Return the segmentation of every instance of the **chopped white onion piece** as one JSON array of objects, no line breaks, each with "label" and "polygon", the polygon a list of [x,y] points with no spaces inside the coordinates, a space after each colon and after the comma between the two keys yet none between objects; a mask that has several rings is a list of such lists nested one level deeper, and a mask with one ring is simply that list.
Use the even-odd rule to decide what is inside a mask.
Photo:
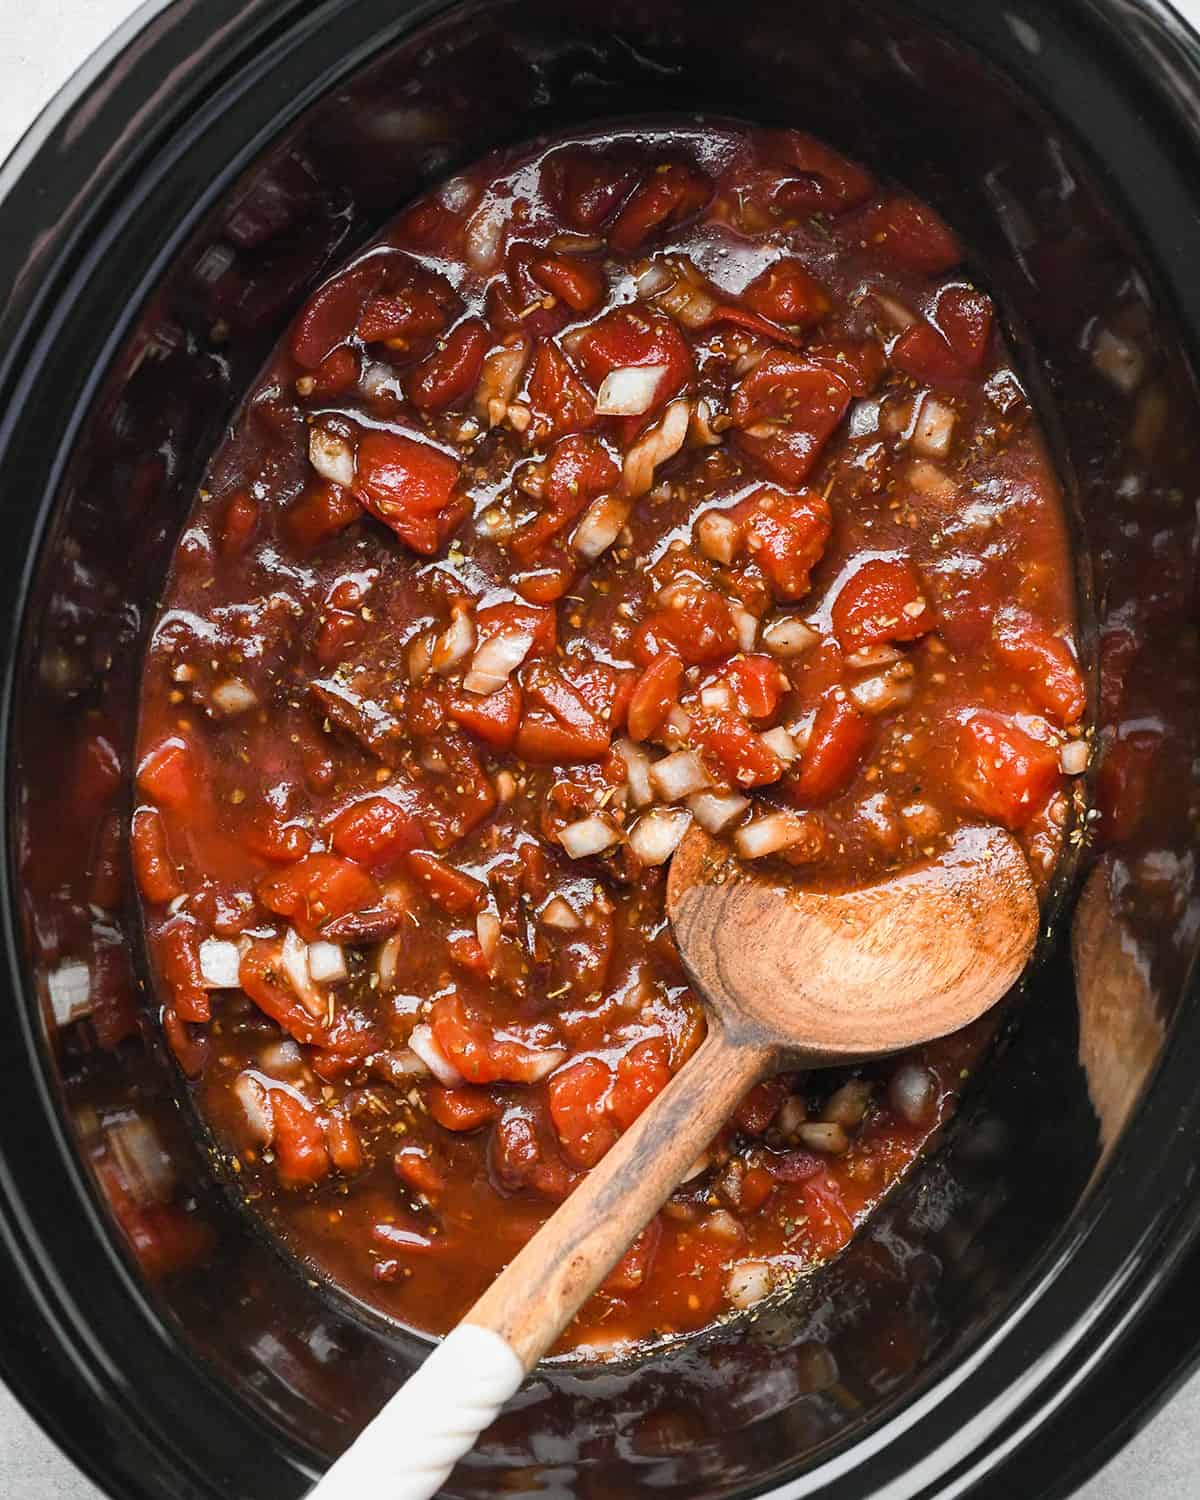
[{"label": "chopped white onion piece", "polygon": [[653,791],[650,780],[650,772],[653,763],[650,758],[638,745],[625,737],[615,742],[614,748],[625,764],[627,782],[631,799],[636,807],[645,806],[653,800]]},{"label": "chopped white onion piece", "polygon": [[386,987],[391,985],[395,979],[398,967],[399,956],[402,950],[402,938],[397,934],[389,938],[381,945],[376,962],[376,971],[381,984]]},{"label": "chopped white onion piece", "polygon": [[913,698],[914,686],[912,678],[899,678],[887,672],[863,679],[851,685],[847,691],[859,710],[870,715],[880,715],[907,704]]},{"label": "chopped white onion piece", "polygon": [[654,403],[655,395],[663,379],[668,373],[668,365],[655,365],[623,367],[609,372],[600,386],[595,403],[595,411],[598,416],[637,416],[647,412]]},{"label": "chopped white onion piece", "polygon": [[668,735],[678,741],[686,739],[691,729],[691,717],[681,705],[675,704],[671,709],[666,718],[662,727]]},{"label": "chopped white onion piece", "polygon": [[212,704],[226,717],[231,717],[247,711],[258,706],[258,697],[248,685],[236,678],[228,678],[213,686],[211,693]]},{"label": "chopped white onion piece", "polygon": [[894,646],[887,644],[878,644],[862,648],[846,656],[845,664],[855,670],[875,668],[889,666],[901,660],[901,652]]},{"label": "chopped white onion piece", "polygon": [[637,440],[625,455],[623,466],[623,482],[625,493],[636,499],[652,488],[655,469],[679,452],[686,439],[690,417],[690,405],[685,399],[670,402],[663,415],[650,429]]},{"label": "chopped white onion piece", "polygon": [[605,851],[619,841],[619,835],[613,826],[599,816],[593,815],[563,827],[559,835],[560,842],[567,854],[574,859],[585,858]]},{"label": "chopped white onion piece", "polygon": [[321,477],[332,483],[345,487],[353,486],[355,476],[355,462],[352,450],[347,441],[323,428],[314,426],[310,431],[309,442],[309,457],[311,465]]},{"label": "chopped white onion piece", "polygon": [[908,465],[906,477],[911,488],[933,500],[942,503],[948,503],[956,497],[957,488],[952,478],[931,461],[924,459],[915,459]]},{"label": "chopped white onion piece", "polygon": [[690,750],[680,750],[666,756],[654,763],[650,771],[651,784],[659,797],[668,802],[675,802],[711,786],[711,779],[697,754]]},{"label": "chopped white onion piece", "polygon": [[200,944],[199,955],[201,975],[206,987],[216,989],[237,989],[240,984],[239,976],[241,957],[240,947],[232,941],[206,937]]},{"label": "chopped white onion piece", "polygon": [[480,206],[467,223],[464,234],[464,245],[465,257],[473,270],[486,272],[495,269],[499,259],[509,210],[505,199],[487,198]]},{"label": "chopped white onion piece", "polygon": [[904,304],[887,294],[875,290],[872,294],[873,300],[883,315],[884,321],[897,331],[902,331],[913,325],[917,320],[915,314]]},{"label": "chopped white onion piece", "polygon": [[389,1077],[408,1075],[415,1076],[429,1076],[432,1071],[426,1062],[410,1047],[391,1050],[378,1056],[386,1056],[386,1072]]},{"label": "chopped white onion piece", "polygon": [[662,865],[671,857],[691,823],[691,814],[681,809],[653,808],[642,815],[629,833],[628,842],[642,864],[650,866]]},{"label": "chopped white onion piece", "polygon": [[1068,775],[1080,775],[1087,769],[1089,758],[1089,746],[1085,740],[1077,739],[1068,742],[1062,746],[1059,757],[1061,770]]},{"label": "chopped white onion piece", "polygon": [[687,805],[698,823],[708,832],[718,834],[728,827],[744,814],[750,804],[748,799],[736,793],[723,793],[704,791],[693,794],[687,800]]},{"label": "chopped white onion piece", "polygon": [[754,652],[757,643],[759,624],[758,618],[743,606],[731,602],[729,606],[730,614],[737,632],[739,649],[744,652]]},{"label": "chopped white onion piece", "polygon": [[336,983],[348,979],[348,970],[343,947],[339,944],[326,941],[317,941],[308,946],[308,968],[311,979],[318,983]]},{"label": "chopped white onion piece", "polygon": [[435,1040],[431,1027],[425,1023],[413,1028],[409,1038],[409,1047],[443,1086],[453,1088],[461,1086],[465,1082],[457,1068],[448,1060]]},{"label": "chopped white onion piece", "polygon": [[871,1085],[863,1079],[850,1079],[839,1087],[829,1099],[823,1109],[821,1118],[826,1122],[839,1124],[845,1129],[855,1128],[862,1123],[871,1102],[872,1090]]},{"label": "chopped white onion piece", "polygon": [[150,1121],[139,1116],[130,1116],[105,1124],[105,1132],[107,1143],[134,1198],[141,1204],[166,1202],[175,1187],[175,1170],[155,1127]]},{"label": "chopped white onion piece", "polygon": [[1145,359],[1140,348],[1129,339],[1105,327],[1099,327],[1093,342],[1092,361],[1097,370],[1124,394],[1131,394],[1141,382],[1145,371]]},{"label": "chopped white onion piece", "polygon": [[430,656],[430,664],[433,670],[442,675],[448,674],[474,650],[476,637],[474,621],[469,609],[457,608],[449,624],[437,637]]},{"label": "chopped white onion piece", "polygon": [[732,690],[727,682],[719,681],[701,689],[699,696],[702,707],[707,710],[724,712],[731,711],[734,706],[734,702]]},{"label": "chopped white onion piece", "polygon": [[541,913],[540,918],[543,925],[561,931],[575,931],[581,929],[582,921],[570,904],[562,896],[556,895],[547,904]]},{"label": "chopped white onion piece", "polygon": [[819,638],[818,633],[796,616],[779,616],[768,623],[763,630],[762,643],[766,650],[772,654],[786,659],[797,656],[810,649]]},{"label": "chopped white onion piece", "polygon": [[839,1155],[845,1153],[849,1146],[849,1141],[843,1126],[837,1123],[817,1122],[806,1122],[798,1127],[797,1134],[802,1144],[810,1149],[828,1154]]},{"label": "chopped white onion piece", "polygon": [[919,1124],[928,1116],[934,1095],[934,1080],[928,1069],[917,1062],[905,1061],[900,1063],[891,1077],[888,1088],[889,1103],[910,1124]]},{"label": "chopped white onion piece", "polygon": [[569,1055],[565,1049],[556,1048],[533,1054],[525,1064],[523,1073],[524,1081],[532,1083],[540,1082],[564,1063]]},{"label": "chopped white onion piece", "polygon": [[945,458],[950,453],[956,416],[953,408],[933,395],[927,393],[920,405],[912,435],[912,446],[915,452],[927,458]]},{"label": "chopped white onion piece", "polygon": [[732,562],[740,548],[743,538],[742,528],[731,518],[717,510],[711,510],[704,513],[697,519],[695,527],[697,541],[700,549],[706,556],[725,565]]},{"label": "chopped white onion piece", "polygon": [[799,751],[795,741],[785,727],[778,726],[761,734],[759,740],[785,764],[789,764],[797,758]]},{"label": "chopped white onion piece", "polygon": [[637,274],[636,285],[638,295],[643,298],[652,297],[673,284],[674,278],[670,270],[660,261],[651,261]]},{"label": "chopped white onion piece", "polygon": [[280,965],[284,974],[304,1008],[314,1017],[322,1016],[326,1010],[324,998],[313,983],[308,964],[308,948],[293,928],[289,927],[284,938],[280,955]]},{"label": "chopped white onion piece", "polygon": [[406,663],[410,681],[414,683],[421,682],[431,668],[435,636],[432,630],[424,630],[411,640],[406,650]]},{"label": "chopped white onion piece", "polygon": [[73,961],[62,964],[49,973],[47,981],[51,1006],[57,1024],[63,1026],[90,1013],[92,1008],[90,994],[90,969],[86,963]]},{"label": "chopped white onion piece", "polygon": [[807,747],[816,715],[815,709],[808,712],[786,726],[787,730],[797,747],[801,752]]},{"label": "chopped white onion piece", "polygon": [[485,909],[476,916],[476,937],[484,956],[485,961],[490,967],[495,958],[501,933],[501,925],[496,913]]},{"label": "chopped white onion piece", "polygon": [[747,859],[759,858],[790,847],[801,840],[805,833],[805,826],[794,816],[782,810],[759,815],[734,833],[735,848],[740,856]]},{"label": "chopped white onion piece", "polygon": [[477,415],[494,428],[504,420],[509,405],[517,393],[528,357],[528,345],[522,342],[512,346],[504,346],[491,350],[485,357],[474,399],[474,408]]},{"label": "chopped white onion piece", "polygon": [[735,1263],[729,1271],[726,1284],[726,1294],[731,1305],[741,1310],[748,1309],[768,1296],[772,1287],[772,1273],[768,1263],[761,1260],[743,1260]]},{"label": "chopped white onion piece", "polygon": [[682,275],[674,284],[656,295],[655,299],[658,306],[686,327],[693,329],[705,326],[712,318],[718,306],[717,301],[705,290]]},{"label": "chopped white onion piece", "polygon": [[522,664],[533,644],[533,633],[527,630],[512,629],[498,631],[476,649],[468,671],[463,679],[463,687],[468,691],[481,696],[486,696],[504,686],[512,672]]},{"label": "chopped white onion piece", "polygon": [[269,1146],[274,1138],[275,1130],[273,1112],[269,1092],[255,1075],[242,1071],[234,1082],[232,1091],[242,1107],[248,1136],[251,1143],[261,1148]]},{"label": "chopped white onion piece", "polygon": [[616,540],[629,517],[632,508],[628,499],[612,494],[599,496],[588,506],[571,538],[571,546],[581,557],[590,562],[601,556]]}]

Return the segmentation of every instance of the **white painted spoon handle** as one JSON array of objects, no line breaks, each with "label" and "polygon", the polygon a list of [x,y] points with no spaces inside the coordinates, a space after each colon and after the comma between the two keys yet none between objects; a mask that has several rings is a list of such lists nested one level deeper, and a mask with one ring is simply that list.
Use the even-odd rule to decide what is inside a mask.
[{"label": "white painted spoon handle", "polygon": [[457,1461],[468,1452],[524,1380],[524,1367],[504,1339],[494,1331],[464,1322],[453,1329],[310,1492],[308,1500],[361,1500],[372,1494],[387,1500],[428,1500],[435,1495]]}]

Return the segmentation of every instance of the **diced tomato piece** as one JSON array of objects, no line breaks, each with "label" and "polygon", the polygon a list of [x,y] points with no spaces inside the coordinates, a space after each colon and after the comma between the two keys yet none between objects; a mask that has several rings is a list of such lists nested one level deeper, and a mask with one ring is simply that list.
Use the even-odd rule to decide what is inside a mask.
[{"label": "diced tomato piece", "polygon": [[268,816],[251,818],[239,831],[242,842],[255,854],[277,863],[291,864],[303,858],[311,849],[312,835],[301,823]]},{"label": "diced tomato piece", "polygon": [[327,1045],[329,1038],[325,1027],[306,1010],[284,978],[280,966],[281,943],[277,940],[262,940],[255,943],[243,954],[239,969],[239,986],[257,1007],[297,1041],[304,1045]]},{"label": "diced tomato piece", "polygon": [[282,1089],[271,1089],[269,1094],[275,1130],[273,1146],[279,1178],[282,1185],[291,1188],[311,1186],[328,1175],[331,1166],[325,1136],[315,1110],[292,1093]]},{"label": "diced tomato piece", "polygon": [[395,802],[382,796],[373,796],[354,803],[339,814],[332,825],[331,834],[333,849],[340,855],[366,866],[387,866],[423,842],[424,832],[419,820]]},{"label": "diced tomato piece", "polygon": [[871,394],[880,382],[886,367],[885,355],[881,346],[875,339],[837,339],[807,346],[805,354],[808,361],[834,371],[847,385],[853,395],[859,397]]},{"label": "diced tomato piece", "polygon": [[722,669],[721,675],[731,686],[739,713],[752,719],[768,719],[775,715],[783,694],[790,685],[777,660],[769,655],[757,653],[737,656]]},{"label": "diced tomato piece", "polygon": [[600,758],[609,747],[612,727],[598,716],[579,689],[556,666],[535,662],[522,669],[521,680],[525,704],[516,740],[516,752],[521,759],[535,762],[564,763]]},{"label": "diced tomato piece", "polygon": [[534,1081],[540,1070],[542,1057],[534,1048],[514,1039],[497,1035],[489,1025],[468,1012],[460,995],[454,993],[438,998],[431,1010],[430,1021],[435,1041],[442,1052],[468,1083],[483,1084],[501,1081],[526,1083]]},{"label": "diced tomato piece", "polygon": [[291,353],[299,365],[314,371],[332,350],[351,335],[364,299],[381,278],[383,268],[361,264],[343,271],[314,292],[297,318],[291,335]]},{"label": "diced tomato piece", "polygon": [[548,254],[531,261],[530,274],[535,281],[577,313],[584,313],[597,306],[604,300],[607,287],[601,266],[596,262],[573,256]]},{"label": "diced tomato piece", "polygon": [[795,801],[804,807],[826,802],[848,785],[858,766],[870,738],[870,722],[855,708],[850,700],[833,691],[823,699],[818,709],[798,771],[791,780],[789,791]]},{"label": "diced tomato piece", "polygon": [[557,442],[545,464],[543,490],[546,507],[541,514],[519,531],[512,541],[511,550],[520,561],[527,563],[537,560],[550,540],[560,534],[593,499],[615,486],[620,477],[620,471],[607,449],[598,439],[584,434],[572,434]]},{"label": "diced tomato piece", "polygon": [[538,441],[548,441],[572,431],[580,431],[593,425],[596,420],[593,397],[571,367],[562,351],[552,342],[547,341],[540,344],[535,355],[527,384],[526,398],[533,415],[532,429]]},{"label": "diced tomato piece", "polygon": [[674,653],[690,664],[702,664],[718,660],[733,654],[738,648],[738,638],[728,602],[720,593],[702,586],[691,588],[677,588],[669,606],[655,611],[644,620],[635,633],[632,644],[633,655],[640,664],[647,665],[663,653]]},{"label": "diced tomato piece", "polygon": [[800,261],[785,257],[773,263],[746,287],[742,295],[744,301],[751,309],[774,322],[802,329],[809,328],[820,322],[832,309],[832,303],[824,288]]},{"label": "diced tomato piece", "polygon": [[678,704],[684,669],[682,660],[673,654],[668,653],[657,657],[644,669],[635,687],[628,711],[628,731],[631,738],[638,741],[649,739],[659,728],[673,707]]},{"label": "diced tomato piece", "polygon": [[372,877],[358,864],[331,854],[310,854],[289,868],[260,882],[257,895],[267,909],[290,919],[299,934],[307,941],[317,941],[325,924],[349,913],[374,906],[379,898],[379,889]]},{"label": "diced tomato piece", "polygon": [[818,1173],[802,1182],[800,1189],[807,1221],[807,1231],[824,1256],[833,1255],[849,1242],[853,1234],[853,1222],[846,1208],[839,1183],[825,1166]]},{"label": "diced tomato piece", "polygon": [[651,1037],[636,1043],[620,1060],[608,1102],[608,1111],[623,1131],[628,1129],[671,1080],[668,1045],[663,1037]]},{"label": "diced tomato piece", "polygon": [[690,164],[661,162],[635,190],[618,214],[608,232],[609,245],[620,254],[630,254],[655,231],[677,226],[698,213],[711,199],[713,188],[709,178]]},{"label": "diced tomato piece", "polygon": [[362,517],[363,507],[352,492],[338,485],[325,482],[310,488],[303,497],[289,508],[285,523],[291,537],[302,550],[309,551],[330,536],[335,535]]},{"label": "diced tomato piece", "polygon": [[333,1167],[342,1174],[349,1175],[360,1171],[366,1163],[360,1137],[354,1123],[346,1114],[339,1110],[330,1113],[326,1121],[326,1144]]},{"label": "diced tomato piece", "polygon": [[557,646],[557,617],[554,608],[525,604],[502,603],[483,607],[475,613],[477,643],[482,644],[501,632],[529,632],[533,638],[527,659],[554,654]]},{"label": "diced tomato piece", "polygon": [[774,1191],[775,1183],[771,1175],[761,1164],[753,1163],[746,1168],[742,1176],[740,1188],[740,1209],[747,1213],[754,1213],[764,1204]]},{"label": "diced tomato piece", "polygon": [[928,383],[966,378],[977,371],[985,356],[990,338],[994,312],[990,299],[970,286],[950,286],[942,289],[936,297],[928,320],[918,321],[905,330],[893,344],[890,355],[890,364],[919,380]]},{"label": "diced tomato piece", "polygon": [[542,173],[545,192],[567,224],[579,232],[590,233],[600,227],[630,193],[638,179],[638,173],[631,160],[600,150],[570,147],[554,153],[545,160]]},{"label": "diced tomato piece", "polygon": [[232,495],[225,508],[219,548],[222,557],[229,558],[239,555],[245,548],[256,529],[259,513],[259,505],[246,490],[239,489]]},{"label": "diced tomato piece", "polygon": [[151,904],[165,904],[181,893],[181,887],[168,851],[165,827],[160,813],[155,808],[139,807],[132,817],[131,846],[133,863],[137,883],[144,899]]},{"label": "diced tomato piece", "polygon": [[466,1086],[451,1089],[435,1086],[429,1090],[428,1099],[430,1112],[435,1121],[444,1128],[457,1132],[464,1132],[474,1130],[496,1118],[501,1108],[484,1089]]},{"label": "diced tomato piece", "polygon": [[504,750],[511,748],[516,738],[522,710],[522,695],[517,685],[511,679],[503,687],[488,695],[481,697],[447,683],[442,698],[446,714],[464,729],[494,748]]},{"label": "diced tomato piece", "polygon": [[487,895],[486,887],[474,877],[458,870],[436,855],[420,850],[407,854],[407,866],[435,905],[454,915],[479,912]]},{"label": "diced tomato piece", "polygon": [[623,306],[610,311],[584,330],[573,350],[585,378],[598,388],[608,374],[617,369],[631,367],[664,366],[666,371],[655,390],[653,402],[646,414],[664,405],[692,379],[695,367],[691,348],[676,324],[665,315],[637,306]]},{"label": "diced tomato piece", "polygon": [[492,341],[492,334],[480,318],[469,318],[457,325],[428,357],[413,369],[406,385],[409,400],[423,412],[442,410],[457,404],[473,393],[479,381],[485,355]]},{"label": "diced tomato piece", "polygon": [[740,382],[733,392],[731,415],[741,447],[785,483],[797,484],[803,481],[814,466],[826,442],[839,425],[850,402],[850,388],[839,374],[798,354],[781,351],[767,354]]},{"label": "diced tomato piece", "polygon": [[397,293],[376,295],[368,299],[358,320],[356,332],[365,343],[394,342],[406,348],[439,335],[448,320],[447,306],[428,289],[410,288]]},{"label": "diced tomato piece", "polygon": [[1087,702],[1083,679],[1070,647],[1062,637],[1043,628],[1022,611],[1007,608],[998,615],[994,630],[994,649],[997,656],[1025,678],[1030,693],[1038,704],[1053,715],[1064,725],[1074,724],[1082,715]]},{"label": "diced tomato piece", "polygon": [[158,935],[158,947],[164,980],[171,992],[174,1007],[181,1020],[191,1023],[207,1023],[210,1019],[210,1004],[200,965],[200,933],[195,923],[187,917],[174,917],[161,928]]},{"label": "diced tomato piece", "polygon": [[844,651],[850,653],[879,643],[917,639],[936,627],[937,618],[924,593],[920,577],[910,561],[902,557],[875,557],[867,560],[846,580],[833,603],[831,617],[833,631]]},{"label": "diced tomato piece", "polygon": [[496,804],[496,793],[469,741],[456,731],[439,733],[430,747],[438,752],[447,769],[437,773],[428,773],[424,779],[428,800],[422,811],[422,818],[434,849],[443,850],[455,841],[464,837],[492,811]]},{"label": "diced tomato piece", "polygon": [[473,933],[460,932],[451,934],[447,940],[447,949],[452,961],[468,971],[480,977],[489,977],[492,972],[492,965],[488,960],[479,941]]},{"label": "diced tomato piece", "polygon": [[401,1147],[394,1155],[393,1164],[396,1175],[407,1185],[429,1199],[435,1199],[446,1187],[445,1179],[434,1163],[427,1149],[413,1145]]},{"label": "diced tomato piece", "polygon": [[776,597],[783,600],[797,600],[807,594],[811,586],[811,572],[823,554],[832,532],[832,513],[827,501],[814,490],[805,489],[793,495],[763,486],[727,513],[745,529],[747,548],[766,576]]},{"label": "diced tomato piece", "polygon": [[[763,134],[764,155],[773,163],[772,176],[777,184],[773,195],[776,206],[787,213],[799,216],[820,212],[836,214],[866,198],[874,189],[874,180],[866,169],[808,134],[797,130],[774,130]],[[777,163],[794,168],[794,174],[781,173],[773,167]]]},{"label": "diced tomato piece", "polygon": [[854,238],[882,250],[901,266],[934,275],[947,271],[963,260],[963,250],[957,236],[930,206],[911,196],[896,194],[881,198],[861,211],[853,222]]},{"label": "diced tomato piece", "polygon": [[635,1292],[643,1286],[650,1273],[662,1234],[661,1220],[656,1216],[642,1231],[601,1285],[600,1290],[605,1294],[619,1296],[623,1294]]},{"label": "diced tomato piece", "polygon": [[784,1101],[791,1091],[791,1083],[786,1077],[775,1076],[762,1081],[750,1089],[738,1104],[733,1116],[733,1123],[739,1131],[749,1135],[761,1135],[769,1128]]},{"label": "diced tomato piece", "polygon": [[367,509],[416,551],[432,556],[461,519],[462,508],[451,503],[460,472],[457,460],[426,443],[398,434],[374,430],[363,433],[358,444],[356,490]]},{"label": "diced tomato piece", "polygon": [[330,352],[311,375],[313,385],[311,394],[326,398],[345,392],[357,384],[360,376],[360,362],[358,354],[347,346],[341,346]]},{"label": "diced tomato piece", "polygon": [[1056,748],[1029,735],[1012,720],[996,712],[979,711],[959,725],[954,772],[960,795],[966,806],[1015,830],[1025,825],[1041,807],[1061,777]]},{"label": "diced tomato piece", "polygon": [[607,1099],[613,1084],[612,1070],[600,1059],[588,1056],[555,1073],[549,1080],[548,1093],[551,1117],[565,1152],[572,1161],[583,1167],[595,1166],[619,1138],[617,1127],[607,1115]]},{"label": "diced tomato piece", "polygon": [[744,789],[774,783],[783,775],[785,765],[739,713],[706,712],[692,715],[691,738],[709,769],[722,780]]},{"label": "diced tomato piece", "polygon": [[137,786],[162,807],[183,816],[192,810],[197,794],[196,771],[192,746],[182,735],[174,734],[162,739],[142,757],[137,769]]}]

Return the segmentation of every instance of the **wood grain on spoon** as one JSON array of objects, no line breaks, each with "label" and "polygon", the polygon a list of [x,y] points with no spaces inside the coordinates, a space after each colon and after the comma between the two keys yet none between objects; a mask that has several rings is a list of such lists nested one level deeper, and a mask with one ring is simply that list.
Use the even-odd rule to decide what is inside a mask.
[{"label": "wood grain on spoon", "polygon": [[1040,911],[1025,857],[1010,835],[994,828],[961,829],[938,858],[867,887],[833,892],[803,889],[784,874],[747,867],[707,835],[693,828],[677,850],[669,877],[667,903],[683,963],[708,1007],[709,1031],[701,1047],[507,1267],[455,1329],[316,1488],[322,1500],[354,1500],[377,1467],[388,1471],[405,1500],[425,1500],[546,1352],[712,1140],[748,1088],[773,1070],[850,1062],[897,1051],[960,1029],[1000,999],[1018,978],[1033,949]]}]

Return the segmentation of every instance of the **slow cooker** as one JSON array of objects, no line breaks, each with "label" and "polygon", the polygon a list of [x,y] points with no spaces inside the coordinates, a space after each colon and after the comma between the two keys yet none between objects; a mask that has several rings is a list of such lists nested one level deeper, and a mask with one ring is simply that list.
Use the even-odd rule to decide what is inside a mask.
[{"label": "slow cooker", "polygon": [[[1072,895],[1028,990],[952,1129],[845,1253],[769,1313],[633,1362],[547,1370],[527,1386],[447,1485],[447,1495],[845,1497],[1068,1496],[1190,1369],[1197,1345],[1188,1287],[1200,1214],[1192,1193],[1200,1119],[1194,1076],[1200,1006],[1190,974],[1200,932],[1196,868],[1200,646],[1195,625],[1197,401],[1200,43],[1160,0],[822,1],[802,8],[752,0],[732,11],[706,0],[614,0],[602,5],[503,0],[169,0],[144,7],[57,97],[0,173],[0,491],[5,519],[3,1006],[0,1254],[8,1295],[0,1371],[40,1422],[102,1487],[121,1500],[298,1497],[424,1353],[421,1341],[381,1329],[287,1262],[234,1205],[183,1110],[155,1025],[117,818],[87,800],[86,740],[102,722],[128,779],[142,638],[208,452],[298,299],[416,191],[492,146],[577,122],[668,110],[800,125],[911,184],[965,234],[1036,389],[1074,509],[1081,606],[1090,642],[1099,755]],[[185,1202],[211,1238],[200,1270],[155,1277],[109,1165],[114,1122],[152,1126],[155,1160],[140,1173],[149,1214],[157,1191]]]}]

